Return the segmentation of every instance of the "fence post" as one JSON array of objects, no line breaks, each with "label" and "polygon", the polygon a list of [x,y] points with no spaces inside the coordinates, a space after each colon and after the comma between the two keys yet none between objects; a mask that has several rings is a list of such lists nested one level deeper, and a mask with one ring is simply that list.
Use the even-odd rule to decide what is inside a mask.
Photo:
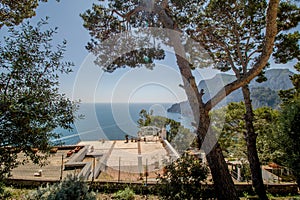
[{"label": "fence post", "polygon": [[64,155],[62,155],[61,169],[60,178],[60,182],[62,180],[63,172],[63,167],[64,157],[63,159]]},{"label": "fence post", "polygon": [[95,157],[93,157],[93,171],[92,178],[92,182],[94,182],[95,174]]},{"label": "fence post", "polygon": [[120,167],[121,161],[121,157],[119,157],[119,164],[118,177],[118,182],[120,182]]}]

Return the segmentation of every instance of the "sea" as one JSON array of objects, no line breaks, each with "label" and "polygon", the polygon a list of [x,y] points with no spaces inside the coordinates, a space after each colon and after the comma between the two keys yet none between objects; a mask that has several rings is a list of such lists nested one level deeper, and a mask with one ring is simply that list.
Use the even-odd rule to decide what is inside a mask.
[{"label": "sea", "polygon": [[171,107],[172,103],[82,103],[76,115],[80,116],[72,126],[73,130],[56,129],[56,132],[60,134],[60,140],[53,140],[53,142],[62,142],[66,145],[71,145],[76,144],[81,141],[103,140],[121,140],[125,139],[125,135],[128,135],[132,137],[136,137],[139,130],[137,121],[140,117],[139,114],[142,109],[146,110],[148,112],[152,111],[154,116],[161,116],[169,118],[179,122],[185,127],[192,129],[191,122],[191,118],[182,115],[178,113],[173,113],[167,112],[167,108]]}]

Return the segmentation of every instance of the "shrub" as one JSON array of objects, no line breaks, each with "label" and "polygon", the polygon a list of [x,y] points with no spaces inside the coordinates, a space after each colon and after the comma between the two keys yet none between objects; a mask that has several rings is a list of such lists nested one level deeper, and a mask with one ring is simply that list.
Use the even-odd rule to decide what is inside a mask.
[{"label": "shrub", "polygon": [[163,175],[158,175],[158,182],[157,186],[158,186],[159,195],[164,199],[179,199],[177,200],[186,199],[198,199],[201,197],[203,190],[202,191],[201,181],[204,181],[207,177],[208,172],[208,168],[199,161],[199,159],[189,155],[186,155],[169,165],[165,167]]},{"label": "shrub", "polygon": [[127,186],[124,190],[120,190],[113,195],[114,200],[115,199],[122,200],[134,200],[134,196],[135,194],[133,190],[132,190],[128,187]]},{"label": "shrub", "polygon": [[51,200],[94,200],[96,199],[96,195],[92,192],[89,191],[89,188],[87,184],[81,179],[76,176],[68,175],[62,182],[52,185],[47,185],[45,188],[41,187],[30,196],[30,199]]},{"label": "shrub", "polygon": [[4,187],[5,187],[4,183],[0,181],[0,195],[4,193]]},{"label": "shrub", "polygon": [[6,199],[12,196],[11,192],[8,190],[7,189],[5,186],[6,185],[2,182],[0,182],[0,199]]}]

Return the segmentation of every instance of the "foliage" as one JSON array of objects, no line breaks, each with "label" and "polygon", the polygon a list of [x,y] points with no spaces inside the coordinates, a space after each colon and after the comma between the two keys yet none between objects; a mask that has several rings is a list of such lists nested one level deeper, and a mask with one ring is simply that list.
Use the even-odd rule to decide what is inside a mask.
[{"label": "foliage", "polygon": [[[159,37],[155,35],[150,34],[142,29],[136,30],[138,26],[145,26],[148,20],[145,18],[147,11],[137,14],[137,18],[131,17],[127,19],[133,24],[129,26],[128,22],[124,21],[121,16],[123,13],[132,9],[134,5],[139,5],[138,1],[125,2],[117,1],[110,1],[106,4],[101,3],[98,5],[94,4],[91,10],[89,9],[84,13],[80,15],[84,21],[83,25],[89,32],[92,38],[90,42],[86,45],[87,50],[93,53],[97,57],[94,62],[106,72],[114,72],[117,68],[129,67],[133,68],[138,67],[142,67],[144,66],[151,70],[154,66],[153,60],[160,60],[164,59],[165,55],[164,51],[161,48],[159,43],[155,44]],[[108,43],[104,42],[107,38],[111,38]],[[118,12],[119,8],[124,11]],[[134,31],[130,32],[132,27]]]},{"label": "foliage", "polygon": [[[294,86],[294,87],[288,90],[278,92],[280,96],[283,101],[282,106],[281,104],[282,110],[280,111],[279,124],[279,134],[278,138],[280,138],[278,147],[284,152],[284,159],[282,159],[282,163],[289,167],[294,171],[297,181],[298,187],[300,187],[300,150],[299,152],[300,146],[300,96],[300,74],[295,74],[290,78]],[[300,73],[300,64],[298,58],[298,63],[293,67]],[[298,52],[300,51],[298,48]]]},{"label": "foliage", "polygon": [[284,64],[294,59],[298,59],[299,61],[300,56],[299,43],[300,35],[298,31],[295,31],[291,29],[294,28],[299,24],[300,18],[300,9],[297,3],[292,3],[288,1],[283,1],[280,3],[277,22],[278,24],[278,33],[276,38],[275,47],[275,51],[273,55],[274,59],[276,63],[282,63]]},{"label": "foliage", "polygon": [[139,127],[146,126],[155,126],[161,128],[166,128],[167,134],[167,140],[172,143],[172,145],[180,154],[182,153],[189,148],[194,141],[195,136],[196,135],[189,130],[189,129],[182,126],[180,122],[175,121],[175,120],[160,116],[154,116],[152,111],[151,110],[148,114],[147,111],[143,109],[143,110],[140,111],[140,118],[138,121]]},{"label": "foliage", "polygon": [[122,200],[134,200],[134,198],[135,194],[133,190],[132,190],[128,187],[127,186],[124,190],[120,190],[113,195],[114,200],[115,199]]},{"label": "foliage", "polygon": [[[158,28],[164,28],[161,18],[161,10],[166,9],[169,15],[175,19],[177,14],[176,8],[178,5],[178,1],[172,1],[169,3],[166,1],[129,1],[117,0],[119,1],[109,1],[105,3],[94,4],[92,8],[87,10],[80,15],[84,22],[83,26],[90,32],[91,40],[85,47],[97,57],[95,63],[105,71],[112,72],[118,68],[129,67],[133,68],[138,67],[146,67],[151,70],[155,65],[154,60],[161,60],[165,58],[165,52],[161,46],[170,46],[171,44],[165,30]],[[199,62],[198,58],[201,53],[193,48],[186,38],[186,50],[190,50],[189,55],[198,55],[192,57]],[[197,11],[205,1],[200,1],[191,0],[193,7],[187,9]],[[184,20],[179,23],[186,23]],[[110,41],[108,45],[105,41]]]},{"label": "foliage", "polygon": [[[244,103],[229,103],[226,107],[220,108],[222,109],[212,111],[211,116],[213,123],[213,127],[218,135],[218,140],[224,152],[226,157],[242,158],[246,158],[245,140],[243,134],[245,131],[245,123],[243,117],[245,112],[245,108]],[[218,123],[223,121],[225,115],[224,123]]]},{"label": "foliage", "polygon": [[242,163],[241,169],[241,173],[243,181],[245,181],[249,182],[251,179],[251,171],[249,163],[250,162],[244,161]]},{"label": "foliage", "polygon": [[0,199],[4,199],[8,197],[9,196],[11,195],[6,191],[5,186],[6,185],[2,182],[0,182]]},{"label": "foliage", "polygon": [[95,193],[89,191],[89,188],[86,182],[74,175],[68,175],[62,182],[51,185],[47,185],[45,188],[41,187],[31,194],[29,198],[31,199],[50,200],[91,200],[96,199],[96,197]]},{"label": "foliage", "polygon": [[[208,4],[204,12],[198,15],[196,19],[196,26],[190,29],[190,34],[210,51],[212,57],[215,62],[216,68],[223,72],[231,70],[235,73],[236,78],[239,79],[245,75],[252,72],[257,62],[261,57],[262,49],[265,44],[265,33],[261,30],[267,28],[269,23],[266,20],[266,15],[265,11],[267,7],[267,1],[256,0],[246,1],[239,1],[212,0]],[[265,190],[263,183],[257,150],[255,146],[256,140],[256,134],[253,125],[254,121],[249,89],[248,82],[242,88],[246,109],[244,118],[246,131],[244,132],[247,148],[247,157],[250,165],[253,183],[255,190],[261,199],[267,199]],[[280,32],[281,30],[277,34],[277,43],[281,46],[276,46],[277,48],[273,56],[282,60],[282,62],[286,62],[298,56],[299,52],[299,34],[293,33],[292,36]],[[261,70],[256,81],[263,82],[266,78]],[[299,16],[294,25],[290,24],[290,28],[298,26]],[[299,15],[299,10],[295,5],[295,12]],[[287,10],[281,9],[282,14]],[[289,15],[285,20],[289,21]],[[263,67],[268,67],[265,63]],[[284,57],[282,54],[289,55]]]},{"label": "foliage", "polygon": [[18,188],[11,186],[7,186],[5,187],[4,188],[4,192],[1,194],[0,192],[0,199],[11,200],[23,200],[28,199],[29,194],[31,194],[33,190],[31,189],[26,189],[21,187],[20,189],[18,186]]},{"label": "foliage", "polygon": [[257,145],[257,149],[260,161],[263,164],[267,164],[270,162],[278,162],[282,159],[283,153],[278,147],[278,140],[279,142],[280,138],[278,135],[278,130],[277,125],[279,121],[279,114],[278,110],[273,110],[272,108],[268,107],[263,107],[255,110],[255,119],[254,123],[256,134],[258,134],[256,145]]},{"label": "foliage", "polygon": [[0,193],[0,199],[7,199],[11,197],[12,197],[12,196],[11,192],[5,189],[4,189],[2,193]]},{"label": "foliage", "polygon": [[[279,91],[279,95],[283,102],[284,103],[288,103],[289,101],[290,100],[296,98],[300,98],[300,74],[294,74],[291,78],[290,76],[291,81],[294,86],[295,87],[287,90],[283,90]],[[299,73],[300,71],[300,62],[298,62],[294,67]]]},{"label": "foliage", "polygon": [[144,109],[142,109],[139,114],[140,117],[137,122],[139,126],[139,127],[148,126],[151,124],[151,116],[153,115],[153,111],[152,109],[149,113]]},{"label": "foliage", "polygon": [[[246,159],[246,149],[244,137],[244,133],[246,132],[244,118],[245,106],[243,102],[238,103],[230,103],[229,105],[218,110],[213,111],[211,114],[214,126],[213,127],[219,135],[219,141],[225,154],[229,157],[237,158],[242,159]],[[261,162],[265,164],[272,161],[275,162],[282,160],[283,152],[278,147],[278,141],[279,139],[277,126],[279,114],[278,111],[268,107],[262,107],[254,110],[254,126],[256,134],[258,134],[257,141],[256,143],[259,156]],[[218,123],[225,114],[225,120],[223,125]]]},{"label": "foliage", "polygon": [[[279,96],[277,92],[269,88],[263,87],[256,87],[251,89],[251,95],[252,103],[253,107],[259,107],[266,106],[274,108],[278,108],[279,105],[281,101]],[[255,105],[255,103],[257,104],[259,105]]]},{"label": "foliage", "polygon": [[[227,71],[232,69],[235,74],[238,78],[249,70],[257,60],[261,51],[265,36],[263,30],[267,26],[265,12],[268,2],[259,0],[249,1],[219,1],[211,0],[208,4],[204,11],[190,18],[195,26],[189,27],[188,33],[203,46],[211,52],[211,56],[216,63],[215,67],[221,71]],[[297,5],[290,2],[284,1],[280,3],[278,17],[278,30],[274,52],[273,56],[277,63],[285,63],[295,58],[299,58],[299,32],[286,33],[285,31],[297,26],[300,18],[300,10]],[[258,80],[265,80],[262,72]]]},{"label": "foliage", "polygon": [[282,105],[282,109],[280,113],[279,128],[280,126],[279,144],[280,144],[279,148],[284,152],[284,159],[282,159],[282,163],[286,166],[293,170],[294,174],[297,179],[298,187],[300,184],[300,99],[296,99]]},{"label": "foliage", "polygon": [[197,40],[209,50],[216,64],[215,67],[223,72],[232,69],[238,77],[242,73],[246,73],[247,67],[250,63],[256,60],[255,56],[259,55],[254,53],[259,52],[264,41],[264,34],[261,30],[266,27],[265,18],[265,10],[267,5],[266,1],[262,1],[258,0],[254,1],[214,1],[209,1],[205,11],[194,17],[194,19],[196,26],[192,29],[189,30],[190,35]]},{"label": "foliage", "polygon": [[297,26],[300,19],[299,10],[300,12],[298,5],[297,7],[296,1],[292,1],[296,4],[291,3],[291,1],[286,1],[281,1],[279,8],[278,18],[277,21],[278,25],[277,25],[279,30],[281,31],[284,30],[288,30],[292,28]]},{"label": "foliage", "polygon": [[[194,118],[198,127],[197,132],[200,146],[209,130],[209,120],[208,112],[227,95],[250,81],[263,70],[272,52],[274,39],[277,31],[276,22],[278,0],[270,0],[268,10],[266,1],[234,1],[216,0],[204,1],[186,0],[182,2],[176,0],[172,1],[129,1],[120,0],[116,1],[107,1],[108,4],[94,5],[92,10],[88,10],[81,15],[84,21],[84,27],[89,30],[92,39],[86,48],[97,56],[96,62],[98,65],[107,51],[115,48],[114,44],[105,51],[102,45],[105,40],[109,38],[113,39],[118,34],[131,29],[137,30],[136,35],[143,34],[138,30],[154,27],[170,29],[179,32],[183,35],[189,34],[196,41],[208,51],[216,63],[215,67],[223,71],[233,70],[237,75],[238,80],[226,85],[225,90],[221,90],[211,99],[204,103],[202,97],[208,91],[198,91],[191,69],[195,69],[193,57],[198,57],[199,51],[194,50],[187,54],[188,60],[184,55],[187,49],[192,49],[187,41],[182,39],[179,35],[171,34],[163,39],[163,33],[160,38],[154,37],[154,41],[160,41],[165,45],[170,45],[174,48],[178,65],[183,79],[183,85],[193,112]],[[227,172],[225,163],[221,152],[214,147],[209,155],[213,159],[208,159],[212,169],[212,173],[219,198],[238,199],[230,176]],[[124,67],[124,63],[118,61],[109,66],[108,71],[112,71],[119,67]],[[135,65],[130,64],[126,65],[132,67],[138,66],[141,56],[130,59],[136,61]],[[115,43],[122,43],[117,49],[124,48],[124,40],[126,36]],[[247,70],[248,65],[253,66],[251,73]],[[129,51],[135,46],[129,46]],[[103,65],[105,70],[107,70],[107,65]],[[229,56],[234,54],[234,58]]]},{"label": "foliage", "polygon": [[297,30],[296,32],[285,34],[286,35],[281,34],[277,36],[277,43],[276,48],[277,46],[277,50],[274,54],[276,64],[277,63],[282,63],[284,64],[294,59],[300,59],[300,49],[299,51],[300,46],[298,42],[300,38],[300,34]]},{"label": "foliage", "polygon": [[[36,15],[35,9],[38,7],[40,2],[46,2],[49,0],[22,0],[14,1],[6,0],[2,0],[0,3],[0,28],[5,25],[8,26],[12,26],[19,25],[24,19],[29,18],[30,18]],[[55,0],[58,1],[60,0]]]},{"label": "foliage", "polygon": [[[41,163],[48,154],[35,154],[32,150],[33,147],[38,149],[43,153],[47,153],[51,145],[50,139],[59,137],[59,134],[54,132],[55,128],[61,127],[65,129],[71,129],[71,125],[75,119],[74,113],[77,109],[77,105],[58,91],[59,77],[62,74],[67,74],[71,72],[72,63],[62,61],[66,46],[66,40],[54,47],[52,39],[57,30],[53,29],[45,30],[47,21],[40,21],[35,28],[27,22],[18,27],[13,27],[9,29],[9,36],[4,38],[4,42],[0,48],[0,139],[0,161],[1,165],[0,174],[0,178],[18,164],[24,163],[28,157],[35,163]],[[17,161],[17,154],[21,151],[26,155],[26,159]]]},{"label": "foliage", "polygon": [[140,112],[140,118],[138,121],[139,127],[146,126],[155,126],[160,128],[164,127],[165,129],[168,125],[170,128],[167,132],[167,140],[170,141],[176,136],[179,131],[180,126],[182,128],[183,128],[180,123],[180,122],[175,121],[175,120],[160,116],[155,116],[154,117],[152,109],[148,114],[146,110],[142,109]]},{"label": "foliage", "polygon": [[[287,90],[280,90],[279,94],[283,102],[281,106],[282,108],[279,119],[279,124],[278,147],[283,153],[282,159],[278,162],[292,169],[296,177],[298,186],[299,188],[300,182],[300,150],[299,152],[300,146],[299,147],[300,139],[300,117],[299,119],[300,113],[300,74],[295,74],[290,78],[294,86],[295,87]],[[286,45],[290,48],[279,51],[279,54],[282,54],[281,58],[285,61],[285,57],[289,58],[291,55],[299,61],[294,67],[300,73],[300,65],[299,60],[300,56],[299,44],[293,46],[293,41],[299,41],[300,37],[299,31],[294,33],[287,35],[285,39]]]},{"label": "foliage", "polygon": [[185,155],[176,161],[165,167],[163,174],[158,176],[158,184],[160,196],[161,196],[165,199],[199,199],[203,191],[202,189],[201,182],[205,180],[208,174],[208,170],[207,166],[203,165],[198,158],[190,155]]}]

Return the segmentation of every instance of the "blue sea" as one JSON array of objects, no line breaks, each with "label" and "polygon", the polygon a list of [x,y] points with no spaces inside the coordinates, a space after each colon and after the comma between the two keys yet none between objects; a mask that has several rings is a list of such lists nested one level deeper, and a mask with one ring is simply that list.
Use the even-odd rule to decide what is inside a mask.
[{"label": "blue sea", "polygon": [[147,110],[148,112],[153,111],[153,115],[167,117],[175,120],[179,122],[186,127],[189,128],[191,127],[191,119],[187,117],[181,116],[181,114],[175,113],[170,113],[166,110],[173,104],[169,103],[112,103],[114,104],[106,103],[86,103],[84,104],[80,104],[80,108],[76,115],[83,115],[85,118],[76,120],[73,126],[73,130],[69,131],[67,130],[57,129],[57,132],[61,134],[61,140],[64,144],[69,145],[76,144],[81,141],[102,140],[100,139],[111,140],[121,140],[125,138],[125,135],[133,136],[133,137],[137,136],[138,128],[137,122],[139,118],[139,112],[143,109]]}]

